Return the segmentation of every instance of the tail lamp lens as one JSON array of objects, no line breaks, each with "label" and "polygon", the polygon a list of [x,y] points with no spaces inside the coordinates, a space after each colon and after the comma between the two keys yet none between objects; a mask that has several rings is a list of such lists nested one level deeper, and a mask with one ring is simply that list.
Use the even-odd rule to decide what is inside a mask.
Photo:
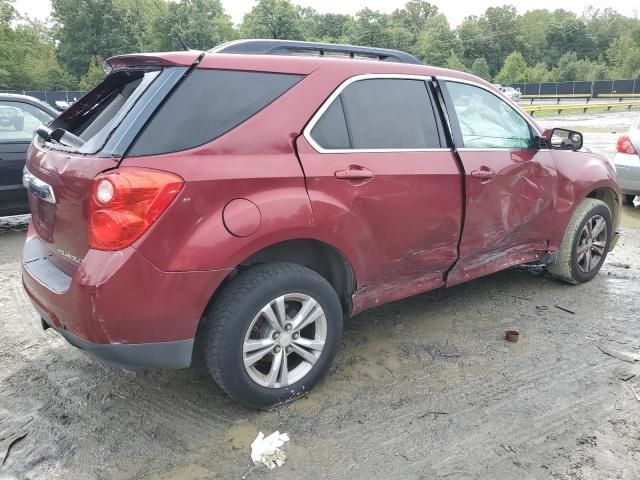
[{"label": "tail lamp lens", "polygon": [[90,248],[101,250],[120,250],[130,245],[142,235],[160,216],[173,201],[183,187],[183,179],[171,173],[147,169],[131,168],[122,168],[98,176],[94,179],[91,190],[89,214],[89,240]]},{"label": "tail lamp lens", "polygon": [[630,139],[627,135],[622,135],[617,142],[616,148],[619,153],[638,154],[633,144]]}]

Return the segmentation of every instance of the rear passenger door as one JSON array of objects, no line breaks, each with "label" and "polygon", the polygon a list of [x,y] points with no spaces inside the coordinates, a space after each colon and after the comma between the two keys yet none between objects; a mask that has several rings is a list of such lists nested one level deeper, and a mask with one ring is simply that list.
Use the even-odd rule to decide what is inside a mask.
[{"label": "rear passenger door", "polygon": [[297,142],[299,156],[304,169],[316,225],[334,243],[350,249],[360,288],[364,287],[381,302],[442,285],[443,273],[455,262],[461,223],[462,194],[460,173],[451,149],[447,147],[445,137],[437,115],[429,80],[422,77],[382,75],[366,75],[351,78],[337,89],[314,116]]}]

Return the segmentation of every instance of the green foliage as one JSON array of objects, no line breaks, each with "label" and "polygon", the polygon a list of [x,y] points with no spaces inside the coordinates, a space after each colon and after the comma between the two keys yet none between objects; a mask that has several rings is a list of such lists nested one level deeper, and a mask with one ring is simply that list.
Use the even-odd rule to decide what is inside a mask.
[{"label": "green foliage", "polygon": [[418,39],[417,52],[418,56],[427,64],[437,66],[446,66],[449,59],[453,54],[462,55],[462,44],[455,34],[450,28],[447,20],[444,15],[439,14],[428,19],[425,25],[425,29],[420,35]]},{"label": "green foliage", "polygon": [[466,66],[462,62],[455,52],[451,52],[451,54],[447,60],[446,66],[447,68],[459,71],[464,71],[466,70]]},{"label": "green foliage", "polygon": [[100,57],[94,56],[91,61],[89,68],[85,74],[81,78],[79,84],[80,89],[84,91],[88,91],[94,88],[104,79],[105,75],[103,67],[102,68],[103,61]]},{"label": "green foliage", "polygon": [[153,22],[153,28],[162,34],[158,36],[158,45],[152,50],[184,50],[179,38],[181,37],[190,49],[207,50],[219,44],[237,38],[230,17],[225,13],[220,0],[184,0],[179,2],[167,2],[163,9],[166,12],[154,11],[148,19]]},{"label": "green foliage", "polygon": [[244,17],[240,29],[241,36],[245,38],[259,38],[303,40],[305,38],[302,27],[302,18],[298,9],[289,0],[259,0],[256,6],[248,13]]},{"label": "green foliage", "polygon": [[183,37],[190,48],[205,50],[223,42],[239,38],[295,39],[399,49],[414,54],[428,64],[469,71],[482,78],[501,82],[587,80],[640,77],[640,20],[626,17],[609,8],[599,9],[588,7],[581,16],[566,10],[534,9],[520,15],[513,5],[490,7],[481,15],[468,17],[454,30],[435,5],[425,0],[408,0],[404,6],[388,14],[367,7],[352,15],[317,12],[314,8],[297,6],[289,0],[257,0],[239,26],[234,26],[220,0],[52,0],[52,23],[47,25],[18,16],[14,8],[14,0],[0,0],[0,89],[92,89],[103,77],[102,60],[113,55],[137,52],[182,50],[177,34]]},{"label": "green foliage", "polygon": [[609,64],[612,66],[614,75],[618,78],[640,78],[640,25],[638,25],[623,34],[614,41],[608,51]]},{"label": "green foliage", "polygon": [[528,81],[527,74],[527,65],[523,55],[519,52],[515,51],[510,54],[507,57],[502,68],[495,78],[495,82],[500,84],[521,83]]},{"label": "green foliage", "polygon": [[0,25],[5,26],[9,26],[14,17],[16,13],[13,5],[14,1],[12,0],[0,0]]},{"label": "green foliage", "polygon": [[389,44],[391,40],[390,28],[392,24],[390,17],[380,12],[365,8],[357,13],[347,33],[349,43],[357,45],[365,45],[375,47],[383,47]]},{"label": "green foliage", "polygon": [[490,81],[491,77],[488,63],[484,57],[479,57],[474,60],[470,68],[470,73],[471,73],[485,80]]}]

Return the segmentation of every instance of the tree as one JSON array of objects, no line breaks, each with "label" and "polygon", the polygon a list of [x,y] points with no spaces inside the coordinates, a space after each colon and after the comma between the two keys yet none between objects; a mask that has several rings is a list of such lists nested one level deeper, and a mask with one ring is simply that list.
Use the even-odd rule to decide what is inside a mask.
[{"label": "tree", "polygon": [[594,51],[600,58],[604,59],[606,55],[606,51],[610,48],[611,44],[625,32],[633,28],[638,21],[622,15],[610,8],[606,8],[602,11],[593,7],[588,7],[583,15],[583,19],[586,23],[588,35],[593,39],[594,45]]},{"label": "tree", "polygon": [[522,52],[524,57],[528,64],[533,65],[549,61],[548,54],[548,46],[546,36],[546,27],[556,19],[552,11],[541,9],[536,9],[524,13],[520,18],[520,24],[521,28],[518,32],[519,41],[522,46]]},{"label": "tree", "polygon": [[550,72],[546,64],[542,63],[537,63],[536,65],[527,69],[527,77],[529,82],[545,82],[550,81]]},{"label": "tree", "polygon": [[640,78],[640,25],[633,29],[624,33],[610,47],[607,54],[609,63],[613,69],[614,78]]},{"label": "tree", "polygon": [[351,44],[387,48],[391,40],[391,36],[389,30],[391,23],[389,16],[380,12],[365,8],[357,13],[347,33],[348,40]]},{"label": "tree", "polygon": [[437,66],[445,66],[452,53],[458,54],[462,54],[462,47],[459,40],[451,29],[444,15],[436,15],[427,22],[426,29],[419,37],[417,49],[418,54],[423,61],[427,64]]},{"label": "tree", "polygon": [[507,5],[500,7],[489,7],[484,14],[478,18],[478,26],[481,32],[481,36],[473,40],[479,44],[482,56],[486,58],[492,72],[496,72],[500,67],[504,59],[510,52],[523,50],[519,33],[522,29],[519,17],[515,8],[511,5]]},{"label": "tree", "polygon": [[346,31],[351,21],[351,17],[349,15],[328,13],[318,15],[317,28],[316,33],[318,39],[335,43],[340,42],[346,33]]},{"label": "tree", "polygon": [[448,59],[447,60],[446,67],[450,69],[460,71],[464,71],[466,70],[466,66],[464,64],[456,54],[456,53],[452,51]]},{"label": "tree", "polygon": [[506,58],[500,71],[495,78],[495,82],[502,84],[523,83],[528,81],[527,74],[527,64],[520,52],[514,51]]},{"label": "tree", "polygon": [[484,57],[480,57],[475,59],[471,65],[470,72],[479,77],[485,80],[490,81],[491,77],[489,67],[487,62]]},{"label": "tree", "polygon": [[167,2],[166,7],[166,14],[154,16],[154,28],[161,33],[158,50],[184,50],[178,36],[181,36],[190,49],[208,50],[219,44],[237,38],[230,18],[225,12],[220,0],[181,0],[177,2]]},{"label": "tree", "polygon": [[428,21],[434,16],[438,14],[438,7],[424,0],[410,0],[405,4],[404,8],[395,10],[392,14],[392,20],[394,24],[403,29],[409,31],[414,38],[418,37],[419,33],[425,30]]},{"label": "tree", "polygon": [[116,4],[114,0],[52,0],[52,16],[55,22],[53,32],[58,43],[57,48],[57,55],[62,65],[71,73],[78,78],[88,69],[92,57],[96,55],[105,58],[117,54],[130,53],[140,50],[140,30],[137,17],[123,0]]},{"label": "tree", "polygon": [[594,58],[594,46],[593,41],[588,34],[586,26],[582,21],[576,18],[568,18],[563,20],[549,23],[546,28],[546,35],[548,58],[552,64],[556,64],[562,55],[569,51],[579,52],[583,58]]},{"label": "tree", "polygon": [[86,91],[92,90],[94,88],[104,79],[105,75],[102,65],[103,61],[98,56],[94,56],[91,61],[88,71],[81,77],[79,84],[81,90]]},{"label": "tree", "polygon": [[304,34],[301,27],[301,17],[298,9],[289,0],[259,0],[256,6],[248,13],[244,17],[240,29],[241,36],[248,38],[263,38],[304,40]]},{"label": "tree", "polygon": [[0,25],[9,26],[11,22],[14,18],[16,14],[15,9],[13,5],[14,1],[12,0],[0,0]]}]

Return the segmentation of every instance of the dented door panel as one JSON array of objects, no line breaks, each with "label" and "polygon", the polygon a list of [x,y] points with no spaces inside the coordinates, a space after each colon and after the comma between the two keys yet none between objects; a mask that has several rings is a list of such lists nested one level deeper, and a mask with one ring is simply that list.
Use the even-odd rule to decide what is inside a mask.
[{"label": "dented door panel", "polygon": [[[557,176],[550,150],[482,150],[460,149],[459,153],[465,172],[466,202],[465,220],[460,246],[460,259],[449,275],[447,284],[452,285],[500,270],[509,266],[538,259],[546,252],[551,233],[557,196]],[[477,178],[472,172],[491,170],[496,174],[491,178]]]}]

